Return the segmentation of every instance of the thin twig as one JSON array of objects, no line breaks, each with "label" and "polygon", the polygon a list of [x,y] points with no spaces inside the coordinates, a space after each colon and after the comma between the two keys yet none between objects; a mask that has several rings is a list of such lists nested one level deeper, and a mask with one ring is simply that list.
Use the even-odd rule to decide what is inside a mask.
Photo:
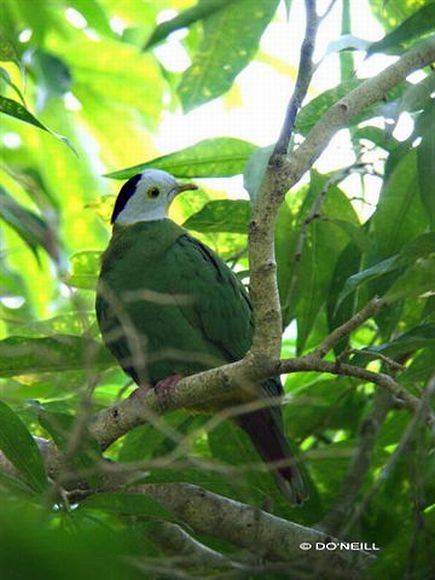
[{"label": "thin twig", "polygon": [[343,481],[340,492],[334,504],[317,528],[333,535],[337,535],[343,526],[343,522],[347,520],[370,467],[373,449],[377,439],[377,436],[392,406],[391,396],[387,391],[381,390],[377,390],[374,397],[373,408],[369,416],[364,419],[359,430],[359,445],[353,457],[346,475]]},{"label": "thin twig", "polygon": [[319,20],[316,13],[316,4],[315,0],[305,0],[306,21],[305,34],[301,49],[299,61],[298,72],[295,88],[288,105],[283,126],[272,155],[272,162],[275,155],[276,156],[286,155],[291,137],[293,133],[297,114],[307,93],[313,74],[313,63],[312,59],[313,55],[316,35]]},{"label": "thin twig", "polygon": [[398,445],[383,469],[377,480],[365,496],[351,518],[345,524],[339,536],[346,536],[352,529],[366,511],[371,501],[383,484],[390,476],[399,459],[407,450],[415,434],[417,427],[422,423],[429,413],[431,399],[434,395],[435,391],[435,375],[430,381],[419,403],[417,411],[410,421]]},{"label": "thin twig", "polygon": [[367,320],[376,314],[384,304],[383,300],[375,296],[365,307],[353,316],[346,322],[333,330],[320,345],[316,348],[312,354],[316,357],[322,358],[343,338],[348,335],[363,324]]}]

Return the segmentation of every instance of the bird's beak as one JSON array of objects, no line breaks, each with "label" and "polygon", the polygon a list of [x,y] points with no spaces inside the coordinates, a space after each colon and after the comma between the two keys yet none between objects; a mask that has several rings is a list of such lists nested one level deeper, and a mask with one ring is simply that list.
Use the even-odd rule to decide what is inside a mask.
[{"label": "bird's beak", "polygon": [[193,190],[197,190],[198,188],[199,187],[195,184],[193,183],[185,183],[183,184],[177,184],[177,194],[182,192],[184,191]]}]

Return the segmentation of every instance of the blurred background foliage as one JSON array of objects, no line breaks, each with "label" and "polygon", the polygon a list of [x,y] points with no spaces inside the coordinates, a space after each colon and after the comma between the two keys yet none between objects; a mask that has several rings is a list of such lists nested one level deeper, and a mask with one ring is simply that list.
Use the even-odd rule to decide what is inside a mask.
[{"label": "blurred background foliage", "polygon": [[[108,219],[120,182],[148,165],[164,169],[181,178],[197,178],[201,190],[182,195],[172,209],[172,217],[219,252],[247,283],[247,223],[272,142],[250,142],[235,122],[232,133],[209,135],[198,119],[193,121],[184,148],[158,138],[162,123],[218,102],[241,117],[253,101],[256,113],[249,123],[272,114],[261,95],[242,93],[238,73],[261,63],[290,89],[296,74],[287,54],[273,55],[259,44],[264,32],[279,24],[291,36],[301,26],[299,1],[257,0],[55,0],[0,0],[0,99],[2,154],[0,197],[0,338],[0,447],[19,471],[16,478],[0,474],[1,505],[0,512],[0,567],[7,578],[57,578],[100,577],[145,577],[155,573],[164,554],[152,539],[155,521],[172,517],[155,503],[133,506],[125,494],[116,501],[85,502],[75,510],[60,504],[47,512],[47,480],[38,450],[28,434],[53,438],[62,449],[89,384],[96,380],[92,410],[104,408],[131,391],[132,387],[101,344],[94,315],[94,292],[100,256],[110,237]],[[324,165],[313,170],[287,198],[280,212],[276,232],[278,279],[284,319],[283,357],[305,353],[376,294],[387,297],[389,306],[352,336],[352,351],[344,341],[335,353],[373,371],[386,367],[375,358],[380,353],[404,365],[396,376],[405,387],[419,396],[435,371],[435,195],[434,191],[435,75],[428,68],[399,85],[379,103],[361,113],[344,132],[350,157],[331,145]],[[246,439],[232,425],[222,424],[209,432],[206,418],[179,411],[163,417],[169,429],[160,431],[148,425],[133,430],[109,449],[108,456],[121,462],[145,461],[149,482],[188,481],[259,507],[272,498],[274,513],[309,526],[323,519],[335,502],[353,454],[364,438],[363,423],[384,405],[372,457],[357,498],[357,506],[382,474],[388,476],[347,532],[354,539],[376,543],[383,550],[372,572],[375,577],[429,578],[431,539],[435,530],[433,453],[423,427],[416,425],[403,454],[391,461],[411,417],[388,401],[376,399],[374,387],[353,379],[299,373],[286,378],[285,422],[288,435],[300,446],[313,484],[312,499],[300,510],[289,509],[277,491],[270,476],[252,466],[258,459]],[[314,91],[298,116],[295,141],[300,141],[329,106],[360,83],[358,64],[366,56],[383,65],[435,30],[435,3],[425,0],[374,0],[358,3],[342,0],[333,5],[331,26],[339,24],[338,35],[331,34],[318,69],[333,59],[339,73],[332,86]],[[379,40],[352,34],[362,6],[384,31]],[[235,549],[210,538],[199,538],[227,554]],[[78,467],[95,463],[95,456],[80,451]],[[182,66],[167,66],[172,54],[182,54]],[[169,56],[162,49],[176,46]]]}]

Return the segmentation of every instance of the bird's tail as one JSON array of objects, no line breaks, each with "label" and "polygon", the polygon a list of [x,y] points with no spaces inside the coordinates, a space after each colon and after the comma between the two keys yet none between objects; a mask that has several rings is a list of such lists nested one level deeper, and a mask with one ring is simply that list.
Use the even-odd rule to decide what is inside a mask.
[{"label": "bird's tail", "polygon": [[291,451],[283,431],[274,415],[277,409],[263,408],[237,417],[237,423],[248,435],[252,441],[258,453],[269,467],[275,478],[277,484],[283,494],[292,505],[301,505],[308,496],[300,470],[298,469],[296,457]]}]

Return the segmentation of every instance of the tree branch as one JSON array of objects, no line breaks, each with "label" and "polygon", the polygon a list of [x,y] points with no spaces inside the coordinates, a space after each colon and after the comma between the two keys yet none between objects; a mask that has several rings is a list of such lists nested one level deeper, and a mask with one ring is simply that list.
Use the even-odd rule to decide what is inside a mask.
[{"label": "tree branch", "polygon": [[256,328],[251,353],[275,358],[279,356],[281,333],[281,319],[276,278],[276,267],[274,251],[274,235],[277,212],[286,192],[298,182],[327,146],[336,132],[347,125],[353,117],[372,104],[382,99],[387,92],[404,80],[415,70],[427,65],[435,60],[435,34],[403,54],[397,61],[375,77],[365,80],[355,89],[341,99],[326,112],[311,130],[302,144],[287,157],[283,155],[272,156],[260,190],[249,232],[250,238],[251,294],[255,306]]},{"label": "tree branch", "polygon": [[313,74],[313,55],[319,19],[316,13],[316,4],[315,0],[305,0],[306,23],[305,32],[300,54],[297,78],[294,91],[288,105],[283,125],[277,142],[273,152],[272,157],[286,155],[288,150],[289,143],[294,129],[297,114],[307,93]]},{"label": "tree branch", "polygon": [[305,34],[301,49],[297,78],[294,90],[288,105],[283,125],[277,142],[268,164],[265,175],[258,194],[258,198],[249,229],[250,294],[253,301],[256,326],[251,350],[255,353],[278,358],[281,346],[282,324],[280,303],[276,279],[276,265],[274,249],[274,235],[277,212],[287,186],[282,179],[281,164],[287,153],[288,147],[294,128],[296,116],[306,95],[313,73],[313,65],[312,58],[318,24],[315,0],[305,0],[306,16],[306,25]]},{"label": "tree branch", "polygon": [[327,569],[350,573],[351,569],[361,570],[374,561],[374,557],[365,551],[336,551],[332,552],[311,550],[304,551],[299,548],[301,543],[309,543],[314,546],[317,542],[326,543],[339,541],[320,531],[293,523],[256,508],[207,491],[195,485],[183,483],[177,484],[152,484],[135,487],[129,490],[152,496],[173,513],[197,532],[214,536],[246,549],[265,560],[291,562],[310,570],[314,567],[328,565]]},{"label": "tree branch", "polygon": [[338,535],[343,527],[343,523],[347,520],[354,506],[357,497],[363,484],[370,466],[373,449],[375,445],[377,436],[392,406],[392,397],[387,391],[380,390],[376,391],[372,410],[369,416],[364,419],[359,430],[359,445],[353,457],[339,493],[333,506],[321,523],[317,528],[334,535]]}]

